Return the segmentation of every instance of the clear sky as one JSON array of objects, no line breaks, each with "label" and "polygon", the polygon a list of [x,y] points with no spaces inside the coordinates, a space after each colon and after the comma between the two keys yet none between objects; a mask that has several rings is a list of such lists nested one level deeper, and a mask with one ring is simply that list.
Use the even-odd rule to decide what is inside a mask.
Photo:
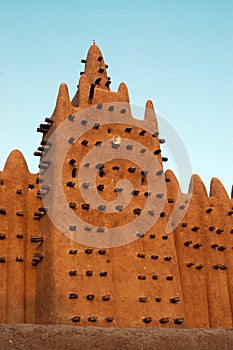
[{"label": "clear sky", "polygon": [[152,99],[157,111],[173,125],[185,144],[191,160],[193,172],[200,175],[209,191],[209,184],[212,177],[219,177],[229,194],[233,181],[233,16],[233,0],[150,0],[138,1],[120,0],[116,1],[44,0],[37,1],[27,0],[0,0],[0,121],[0,169],[2,169],[6,159],[11,150],[16,148],[22,151],[32,172],[37,172],[38,158],[32,156],[39,145],[41,135],[36,133],[36,127],[53,112],[60,82],[66,82],[69,88],[70,96],[74,95],[82,66],[80,59],[85,57],[93,37],[102,51],[106,62],[109,66],[108,72],[112,79],[111,89],[115,91],[122,80],[127,84],[132,103],[143,107],[147,99]]}]

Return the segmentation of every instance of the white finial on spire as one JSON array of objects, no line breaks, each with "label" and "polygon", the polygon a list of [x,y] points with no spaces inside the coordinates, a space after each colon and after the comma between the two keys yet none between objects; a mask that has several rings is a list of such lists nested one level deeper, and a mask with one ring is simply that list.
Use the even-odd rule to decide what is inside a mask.
[{"label": "white finial on spire", "polygon": [[96,40],[94,38],[93,40],[93,44],[96,44]]}]

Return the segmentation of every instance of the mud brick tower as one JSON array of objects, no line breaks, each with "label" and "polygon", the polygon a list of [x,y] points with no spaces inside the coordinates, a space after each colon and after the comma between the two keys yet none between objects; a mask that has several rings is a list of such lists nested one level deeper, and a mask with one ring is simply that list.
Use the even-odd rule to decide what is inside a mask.
[{"label": "mud brick tower", "polygon": [[[233,293],[233,202],[218,179],[212,178],[209,196],[198,174],[192,176],[190,194],[182,194],[177,179],[171,170],[163,172],[162,163],[167,160],[161,153],[158,127],[152,101],[147,101],[145,119],[132,126],[127,85],[120,83],[117,93],[110,90],[111,81],[101,52],[95,42],[90,48],[84,62],[85,68],[81,74],[77,92],[71,102],[66,84],[61,84],[54,113],[36,131],[43,133],[42,141],[35,154],[40,160],[39,164],[40,174],[30,174],[22,154],[18,150],[11,153],[0,176],[0,323],[70,324],[79,326],[153,327],[198,328],[232,327]],[[98,120],[78,138],[70,136],[65,142],[70,145],[62,166],[62,187],[69,212],[86,222],[86,237],[91,237],[88,244],[73,239],[80,229],[69,220],[61,210],[54,217],[70,233],[66,236],[51,219],[52,206],[58,199],[53,182],[48,184],[46,177],[49,171],[55,179],[62,147],[58,141],[51,142],[52,135],[66,121],[75,129],[75,117],[83,112],[82,127],[91,122],[87,111],[95,109],[96,113],[109,115],[109,123],[101,125]],[[122,141],[127,137],[127,150],[140,140],[142,155],[149,149],[160,168],[154,173],[155,183],[153,189],[149,188],[148,169],[139,168],[134,160],[120,158],[106,159],[105,163],[96,162],[82,163],[83,159],[94,147],[104,154],[103,144],[117,136]],[[126,244],[104,245],[91,244],[94,240],[90,226],[95,225],[103,236],[109,228],[123,225],[141,216],[147,199],[154,198],[154,206],[145,213],[149,219],[154,216],[161,199],[164,205],[153,225],[146,232],[134,231],[135,238]],[[124,190],[116,184],[123,179],[129,179],[132,185],[132,199],[125,209],[116,204],[114,212],[108,213],[104,205],[94,208],[84,200],[82,193],[90,190],[88,182],[78,180],[78,174],[82,167],[97,169],[95,189],[103,200],[112,202]],[[172,214],[174,219],[179,219],[179,224],[168,234],[166,229]],[[125,123],[111,122],[115,112],[125,117]],[[48,193],[53,193],[50,204],[45,206]],[[127,236],[133,233],[126,227],[122,234]],[[52,147],[56,150],[52,158],[47,158]],[[160,189],[166,187],[166,193]],[[152,133],[147,131],[152,126]],[[117,149],[117,141],[113,146]]]}]

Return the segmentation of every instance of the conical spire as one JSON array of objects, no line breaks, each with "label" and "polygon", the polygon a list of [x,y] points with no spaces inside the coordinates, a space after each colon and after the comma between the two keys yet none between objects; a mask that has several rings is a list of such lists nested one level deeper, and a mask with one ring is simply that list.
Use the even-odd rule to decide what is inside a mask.
[{"label": "conical spire", "polygon": [[190,182],[189,189],[189,193],[192,193],[194,195],[200,196],[200,198],[207,198],[208,196],[206,188],[200,176],[196,174],[193,174],[191,179]]},{"label": "conical spire", "polygon": [[211,179],[210,190],[210,196],[212,196],[216,197],[220,199],[221,197],[225,199],[226,200],[230,199],[229,198],[225,188],[221,182],[218,178],[213,178]]},{"label": "conical spire", "polygon": [[[80,73],[81,75],[78,86],[78,89],[71,103],[75,107],[85,107],[94,103],[98,103],[98,97],[95,95],[99,96],[101,89],[103,93],[111,93],[109,87],[111,83],[110,79],[107,75],[107,66],[104,61],[103,56],[99,48],[93,40],[93,44],[90,47],[88,51],[87,58],[80,61],[85,64],[84,71]],[[96,94],[96,90],[100,92]]]},{"label": "conical spire", "polygon": [[68,89],[67,85],[64,83],[62,83],[59,88],[55,109],[52,116],[52,119],[54,119],[54,125],[56,125],[64,120],[72,111],[72,106],[70,100]]},{"label": "conical spire", "polygon": [[154,108],[153,102],[151,100],[147,100],[146,104],[145,115],[145,119],[144,117],[145,123],[147,123],[148,128],[153,125],[153,128],[155,132],[158,131],[158,125],[156,115]]},{"label": "conical spire", "polygon": [[96,87],[104,89],[109,90],[110,80],[108,79],[107,72],[106,68],[107,68],[104,61],[103,56],[99,48],[95,43],[95,40],[94,42],[90,47],[85,62],[85,67],[84,74],[86,75],[86,79],[89,84],[94,84]]},{"label": "conical spire", "polygon": [[128,89],[125,83],[121,82],[119,85],[118,89],[118,93],[122,95],[122,100],[129,103],[129,96]]},{"label": "conical spire", "polygon": [[20,178],[24,174],[28,173],[28,167],[25,159],[22,153],[18,150],[12,150],[7,159],[3,170],[5,173],[9,173],[13,178],[18,177]]},{"label": "conical spire", "polygon": [[63,111],[65,109],[69,109],[70,107],[70,99],[67,85],[64,83],[63,83],[61,84],[60,85],[57,100],[56,105],[56,109],[59,111]]}]

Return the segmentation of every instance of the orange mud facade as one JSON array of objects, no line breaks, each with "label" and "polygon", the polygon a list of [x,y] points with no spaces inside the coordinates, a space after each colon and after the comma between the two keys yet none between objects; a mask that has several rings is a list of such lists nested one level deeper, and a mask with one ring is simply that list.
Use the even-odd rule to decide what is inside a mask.
[{"label": "orange mud facade", "polygon": [[[55,129],[67,118],[88,107],[108,103],[130,103],[126,84],[121,83],[117,92],[110,91],[110,82],[102,54],[97,45],[93,44],[90,48],[85,63],[85,69],[80,79],[77,93],[71,102],[66,84],[61,84],[54,113],[37,130],[43,134],[42,142],[35,154],[40,157],[40,166],[41,174],[30,174],[22,154],[18,151],[12,151],[0,176],[0,323],[63,324],[86,326],[90,325],[106,327],[148,327],[203,328],[232,327],[233,291],[233,200],[229,198],[219,179],[213,178],[208,196],[205,187],[198,175],[192,177],[193,192],[189,207],[179,224],[171,233],[166,234],[166,227],[180,190],[178,182],[172,171],[166,171],[164,180],[167,189],[164,207],[159,218],[147,233],[128,244],[113,248],[85,246],[70,239],[59,231],[49,218],[49,208],[44,208],[42,200],[49,188],[43,187],[43,173],[50,164],[43,162],[43,157],[49,146],[48,139]],[[84,201],[78,188],[77,175],[81,158],[94,146],[117,135],[123,137],[127,133],[127,139],[138,140],[152,151],[160,164],[164,161],[160,149],[160,140],[139,128],[121,124],[112,124],[95,127],[73,144],[65,158],[62,173],[64,191],[71,210],[88,222],[94,222],[99,226],[109,227],[132,220],[141,213],[134,209],[143,209],[148,192],[146,175],[132,162],[121,159],[109,160],[99,171],[96,182],[99,193],[105,200],[112,201],[116,196],[116,183],[121,179],[128,178],[137,190],[126,210],[100,214]],[[153,104],[149,100],[145,106],[153,112]],[[156,185],[153,191],[157,197],[162,197]],[[181,212],[185,208],[185,194],[184,199],[179,208]]]}]

